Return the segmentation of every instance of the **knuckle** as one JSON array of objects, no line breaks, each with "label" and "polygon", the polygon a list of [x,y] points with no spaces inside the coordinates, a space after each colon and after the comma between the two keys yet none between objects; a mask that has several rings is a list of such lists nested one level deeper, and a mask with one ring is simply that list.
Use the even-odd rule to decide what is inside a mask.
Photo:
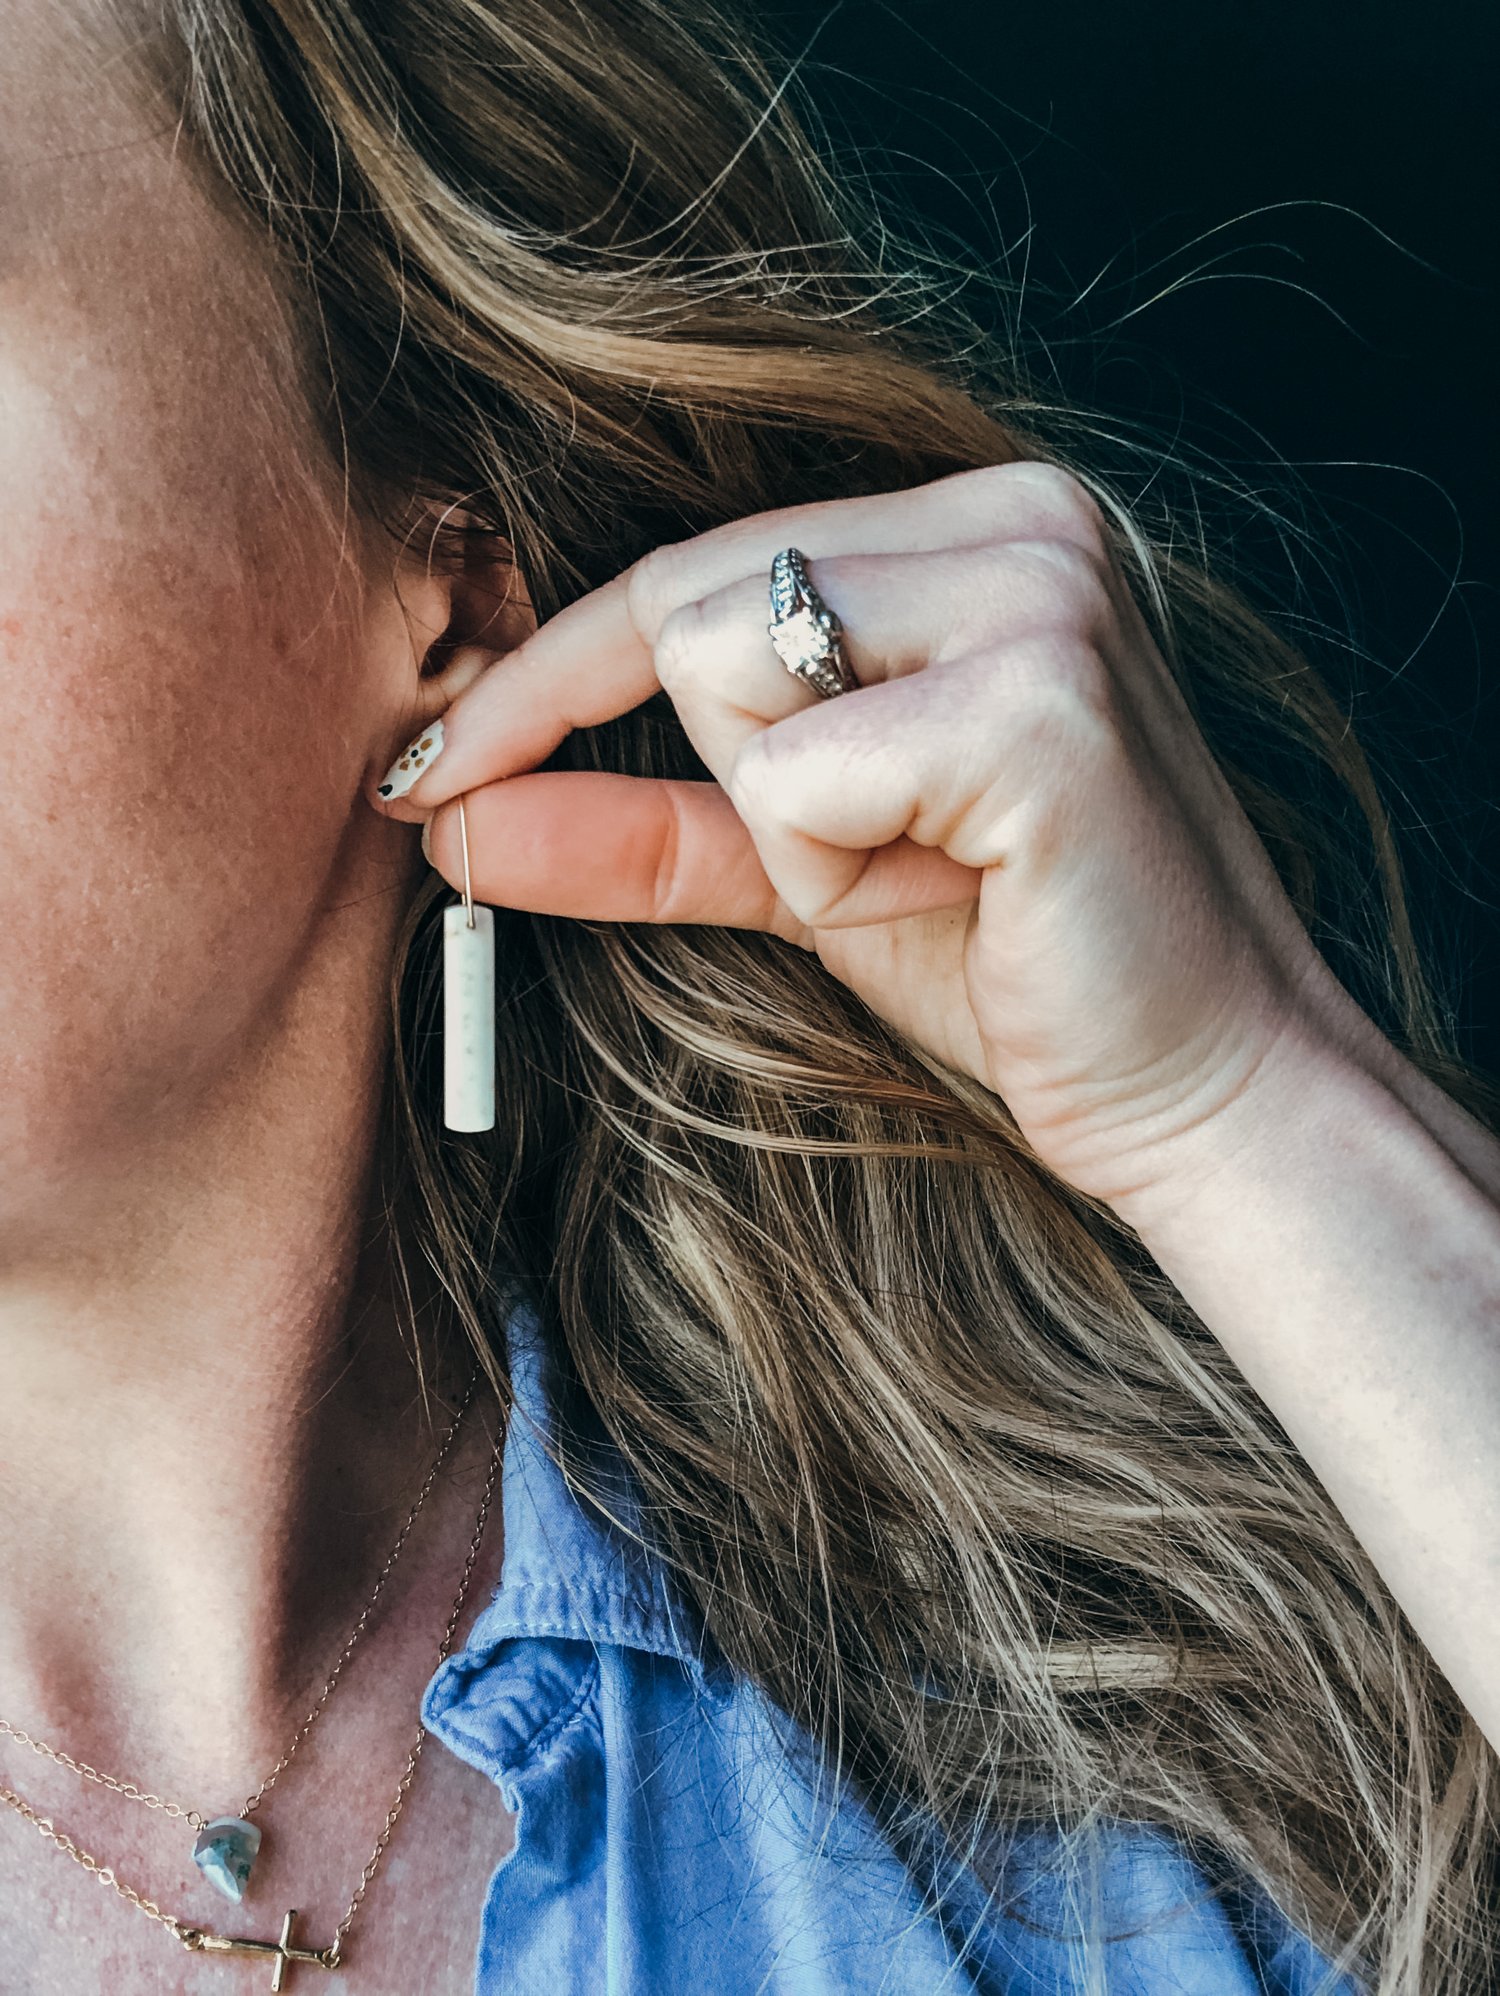
[{"label": "knuckle", "polygon": [[1071,539],[1044,535],[1008,542],[1004,551],[1010,561],[1026,570],[1028,600],[1043,620],[1066,630],[1095,631],[1112,615],[1113,605],[1105,557]]},{"label": "knuckle", "polygon": [[1021,538],[1050,539],[1069,544],[1107,564],[1110,558],[1111,530],[1105,507],[1078,475],[1048,460],[1024,458],[953,475],[953,484],[972,497],[968,510],[988,526],[992,545],[1005,545]]},{"label": "knuckle", "polygon": [[1027,460],[1010,460],[983,464],[953,473],[944,481],[951,489],[972,495],[976,500],[989,500],[998,512],[1013,507],[1018,472]]},{"label": "knuckle", "polygon": [[771,831],[799,825],[810,784],[828,780],[827,757],[809,755],[798,739],[780,739],[788,725],[784,723],[754,735],[742,745],[729,772],[726,788],[736,809],[748,826]]},{"label": "knuckle", "polygon": [[1019,459],[1001,468],[1010,473],[1013,482],[1036,494],[1041,502],[1045,520],[1063,534],[1087,542],[1103,538],[1104,512],[1098,501],[1077,475],[1058,464],[1043,459]]},{"label": "knuckle", "polygon": [[730,771],[726,787],[733,803],[743,817],[763,820],[775,815],[775,795],[779,787],[778,756],[774,729],[768,729],[747,740],[740,749]]},{"label": "knuckle", "polygon": [[626,585],[626,609],[633,627],[647,643],[654,643],[664,623],[685,597],[694,593],[688,584],[687,570],[689,542],[663,543],[639,557],[630,569]]},{"label": "knuckle", "polygon": [[705,642],[709,636],[709,618],[705,602],[701,599],[693,599],[670,610],[660,624],[653,649],[657,675],[664,689],[670,693],[680,689],[687,683],[696,663],[703,658]]},{"label": "knuckle", "polygon": [[1117,690],[1107,664],[1097,649],[1080,638],[1050,635],[1016,644],[1006,658],[1002,686],[996,690],[1008,712],[1027,726],[1048,735],[1060,733],[1113,741],[1120,733]]},{"label": "knuckle", "polygon": [[650,890],[651,921],[659,923],[669,923],[676,919],[682,900],[684,840],[681,807],[669,790],[664,806],[666,817]]}]

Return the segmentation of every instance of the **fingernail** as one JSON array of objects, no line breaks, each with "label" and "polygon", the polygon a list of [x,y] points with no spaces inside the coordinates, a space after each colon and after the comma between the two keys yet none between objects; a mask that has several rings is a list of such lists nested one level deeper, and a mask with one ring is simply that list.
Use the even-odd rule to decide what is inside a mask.
[{"label": "fingernail", "polygon": [[444,743],[443,720],[437,719],[412,740],[393,764],[378,787],[378,794],[386,800],[404,796],[431,765],[441,751]]},{"label": "fingernail", "polygon": [[420,839],[422,851],[429,864],[432,864],[430,840],[431,817],[423,821]]}]

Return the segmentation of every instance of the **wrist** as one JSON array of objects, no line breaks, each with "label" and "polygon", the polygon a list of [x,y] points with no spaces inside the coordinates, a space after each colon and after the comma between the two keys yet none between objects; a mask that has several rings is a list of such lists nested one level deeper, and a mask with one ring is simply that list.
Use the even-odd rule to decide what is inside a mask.
[{"label": "wrist", "polygon": [[[1416,1118],[1387,1062],[1369,1059],[1347,1044],[1310,1034],[1287,1037],[1270,1051],[1242,1090],[1207,1119],[1157,1153],[1149,1176],[1127,1197],[1113,1202],[1113,1209],[1149,1247],[1189,1237],[1206,1225],[1221,1230],[1247,1202],[1278,1186],[1284,1193],[1311,1186],[1353,1154],[1360,1141],[1381,1142],[1382,1134]],[[1390,1042],[1384,1042],[1394,1060],[1401,1058]]]}]

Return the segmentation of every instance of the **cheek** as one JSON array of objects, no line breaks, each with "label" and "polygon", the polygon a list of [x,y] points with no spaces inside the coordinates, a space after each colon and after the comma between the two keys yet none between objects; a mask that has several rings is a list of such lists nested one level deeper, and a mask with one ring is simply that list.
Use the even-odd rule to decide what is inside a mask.
[{"label": "cheek", "polygon": [[143,493],[126,526],[84,479],[23,519],[0,507],[12,554],[0,570],[0,693],[7,719],[0,847],[0,1158],[60,1161],[71,1149],[68,1126],[101,1142],[112,1123],[123,1132],[158,1092],[223,1064],[289,975],[322,897],[362,770],[357,591],[344,585],[319,521],[291,533],[285,509],[155,504]]},{"label": "cheek", "polygon": [[0,832],[0,1215],[77,1186],[91,1161],[131,1162],[153,1119],[186,1114],[258,1034],[304,968],[321,911],[373,897],[368,878],[346,879],[382,825],[357,797],[372,745],[371,705],[394,690],[373,685],[361,547],[343,529],[340,481],[298,426],[282,309],[251,229],[232,224],[179,164],[175,145],[133,143],[115,152],[107,176],[87,154],[71,179],[62,167],[26,182],[45,216],[30,258],[10,246],[0,269],[0,684],[5,744]]}]

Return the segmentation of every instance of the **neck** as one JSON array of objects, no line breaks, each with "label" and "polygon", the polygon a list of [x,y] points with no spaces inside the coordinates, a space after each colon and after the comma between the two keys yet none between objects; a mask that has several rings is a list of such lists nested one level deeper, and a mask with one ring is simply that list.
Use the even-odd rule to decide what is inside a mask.
[{"label": "neck", "polygon": [[[0,1239],[0,1716],[101,1767],[197,1792],[241,1792],[282,1753],[366,1599],[457,1406],[472,1362],[437,1312],[435,1283],[399,1302],[373,1164],[385,1048],[376,1020],[300,999],[185,1118],[163,1115],[68,1174],[43,1220],[36,1205]],[[435,1489],[401,1561],[458,1571],[470,1482],[455,1509]],[[415,1329],[434,1401],[426,1406],[409,1349]],[[467,1440],[480,1443],[489,1416],[477,1405],[463,1423]],[[420,1528],[438,1521],[445,1536],[427,1545]]]}]

